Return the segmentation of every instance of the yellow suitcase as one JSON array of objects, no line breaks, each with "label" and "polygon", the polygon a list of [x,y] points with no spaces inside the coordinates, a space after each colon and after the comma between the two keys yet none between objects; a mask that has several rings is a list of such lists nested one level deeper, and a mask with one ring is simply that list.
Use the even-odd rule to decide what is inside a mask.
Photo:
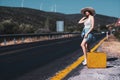
[{"label": "yellow suitcase", "polygon": [[107,64],[107,57],[106,53],[100,52],[89,52],[87,55],[87,67],[90,68],[106,68]]}]

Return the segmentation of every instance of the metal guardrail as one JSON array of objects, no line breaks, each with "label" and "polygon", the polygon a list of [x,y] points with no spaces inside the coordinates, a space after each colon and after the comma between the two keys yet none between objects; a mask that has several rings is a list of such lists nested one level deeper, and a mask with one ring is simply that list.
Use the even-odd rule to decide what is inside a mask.
[{"label": "metal guardrail", "polygon": [[4,35],[0,35],[0,43],[3,43],[5,47],[5,44],[6,46],[8,41],[13,41],[15,45],[16,44],[17,44],[18,39],[20,41],[22,42],[20,43],[24,43],[26,38],[29,38],[31,42],[34,42],[33,39],[39,40],[37,39],[41,40],[39,39],[47,40],[56,39],[63,38],[67,38],[80,35],[81,34],[77,32],[73,33],[63,32],[65,33],[48,33],[34,34],[10,34]]}]

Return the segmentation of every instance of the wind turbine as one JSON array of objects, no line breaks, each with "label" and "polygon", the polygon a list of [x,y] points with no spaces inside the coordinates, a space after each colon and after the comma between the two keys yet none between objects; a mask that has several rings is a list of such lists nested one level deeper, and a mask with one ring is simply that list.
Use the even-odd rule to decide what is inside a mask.
[{"label": "wind turbine", "polygon": [[55,5],[55,13],[56,11],[56,3]]},{"label": "wind turbine", "polygon": [[42,2],[40,5],[40,10],[42,10],[43,4]]},{"label": "wind turbine", "polygon": [[24,0],[22,0],[21,5],[21,7],[24,7]]}]

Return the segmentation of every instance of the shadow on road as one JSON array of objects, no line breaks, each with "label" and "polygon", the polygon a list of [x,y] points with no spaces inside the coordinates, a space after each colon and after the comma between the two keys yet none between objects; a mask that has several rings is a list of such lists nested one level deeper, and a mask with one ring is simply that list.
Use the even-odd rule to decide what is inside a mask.
[{"label": "shadow on road", "polygon": [[108,58],[107,61],[114,61],[118,59],[119,58]]}]

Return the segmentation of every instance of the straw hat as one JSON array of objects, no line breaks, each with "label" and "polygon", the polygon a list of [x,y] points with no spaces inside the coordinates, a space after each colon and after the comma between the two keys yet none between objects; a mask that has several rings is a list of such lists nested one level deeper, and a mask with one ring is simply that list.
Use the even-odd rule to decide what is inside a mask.
[{"label": "straw hat", "polygon": [[90,11],[94,17],[95,15],[95,10],[91,7],[85,7],[87,8],[82,8],[81,10],[81,14],[85,15],[84,12],[86,11]]}]

